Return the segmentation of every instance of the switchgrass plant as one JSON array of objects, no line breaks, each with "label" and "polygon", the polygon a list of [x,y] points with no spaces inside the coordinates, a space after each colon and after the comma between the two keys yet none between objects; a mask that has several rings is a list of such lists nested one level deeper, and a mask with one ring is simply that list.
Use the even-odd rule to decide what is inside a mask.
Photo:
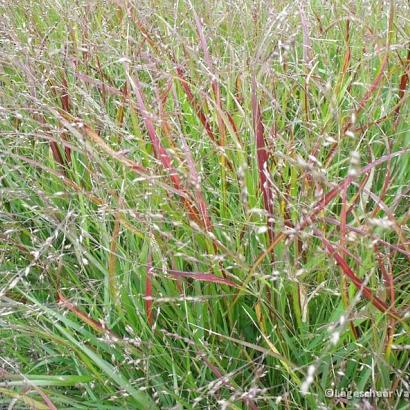
[{"label": "switchgrass plant", "polygon": [[0,96],[0,262],[0,401],[2,408],[71,409],[270,409],[361,408],[406,409],[409,405],[409,256],[409,188],[410,165],[408,89],[410,71],[409,8],[408,1],[267,1],[122,0],[68,1],[1,1]]}]

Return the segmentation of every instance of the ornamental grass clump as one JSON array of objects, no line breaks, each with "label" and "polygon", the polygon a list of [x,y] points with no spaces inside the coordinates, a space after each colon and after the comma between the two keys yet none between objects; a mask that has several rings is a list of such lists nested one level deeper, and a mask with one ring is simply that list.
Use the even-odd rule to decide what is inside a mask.
[{"label": "ornamental grass clump", "polygon": [[407,1],[210,1],[50,1],[4,0],[0,5],[0,338],[0,407],[48,409],[203,409],[407,408],[409,379],[410,256],[409,209],[410,153],[409,98],[410,50],[406,17],[410,9]]}]

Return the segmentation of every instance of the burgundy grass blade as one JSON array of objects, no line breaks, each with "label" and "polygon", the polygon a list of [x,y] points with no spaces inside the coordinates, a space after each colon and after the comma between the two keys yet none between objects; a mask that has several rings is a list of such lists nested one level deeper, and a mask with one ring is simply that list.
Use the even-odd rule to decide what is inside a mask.
[{"label": "burgundy grass blade", "polygon": [[65,163],[57,143],[54,141],[50,141],[50,146],[54,160],[61,166],[64,167]]},{"label": "burgundy grass blade", "polygon": [[172,164],[171,158],[166,150],[162,145],[157,135],[152,121],[146,108],[143,96],[142,91],[141,85],[138,78],[133,79],[129,78],[130,82],[133,87],[137,102],[137,105],[142,117],[153,147],[156,158],[160,160],[166,170],[169,171],[171,180],[173,181],[174,185],[177,189],[181,189],[181,182],[179,177],[175,169]]},{"label": "burgundy grass blade", "polygon": [[176,70],[179,81],[186,96],[195,113],[205,129],[210,139],[214,142],[219,145],[219,142],[210,125],[209,121],[199,103],[194,96],[192,92],[188,82],[185,76],[184,70],[179,66],[177,66]]},{"label": "burgundy grass blade", "polygon": [[[390,306],[395,306],[395,301],[396,299],[395,294],[394,279],[392,269],[386,269],[384,262],[384,258],[379,249],[375,243],[374,248],[379,268],[382,273],[383,278],[386,290],[386,300],[392,305]],[[396,323],[394,318],[390,318],[390,320],[387,325],[387,332],[385,340],[385,352],[388,353],[391,348],[391,344],[393,343],[395,328]],[[387,253],[386,256],[389,262],[391,261]]]},{"label": "burgundy grass blade", "polygon": [[116,339],[120,338],[113,332],[105,327],[99,322],[93,319],[87,314],[81,310],[71,302],[67,299],[64,296],[59,290],[58,292],[58,300],[61,305],[65,308],[69,310],[76,315],[76,316],[95,330],[101,333],[109,334],[111,336]]},{"label": "burgundy grass blade", "polygon": [[42,397],[49,410],[58,410],[57,407],[56,407],[48,396],[49,395],[45,394],[43,390],[39,389],[38,390],[36,389]]},{"label": "burgundy grass blade", "polygon": [[360,175],[366,174],[372,169],[377,166],[396,157],[406,153],[410,153],[410,149],[403,149],[387,155],[383,156],[378,159],[371,162],[360,170],[358,172],[357,176],[353,175],[348,176],[334,188],[324,195],[314,206],[311,213],[298,224],[295,229],[298,231],[302,230],[311,224],[315,220],[317,215],[344,189],[345,189]]},{"label": "burgundy grass blade", "polygon": [[165,110],[165,106],[173,86],[173,81],[172,79],[168,81],[164,91],[160,92],[154,85],[155,95],[156,93],[159,109],[159,113],[161,122],[161,126],[165,136],[166,136],[169,143],[175,149],[175,145],[171,134],[171,130],[172,130],[169,119],[169,113]]},{"label": "burgundy grass blade", "polygon": [[[183,190],[185,192],[180,179],[175,168],[173,167],[171,159],[166,149],[162,145],[157,135],[152,121],[145,106],[141,86],[138,78],[133,79],[128,75],[130,83],[134,91],[137,101],[138,108],[141,114],[152,144],[156,158],[160,160],[165,169],[167,170],[175,188],[179,190]],[[183,201],[184,205],[188,211],[189,216],[193,221],[207,227],[208,221],[204,221],[198,213],[198,211],[191,201],[184,197]]]},{"label": "burgundy grass blade", "polygon": [[265,144],[264,133],[265,133],[264,126],[262,121],[260,108],[256,93],[256,81],[254,77],[253,80],[252,105],[254,131],[256,142],[257,157],[260,189],[262,193],[264,207],[268,214],[268,235],[271,242],[274,238],[273,208],[272,196],[273,192],[272,181],[269,175],[268,166],[269,154]]},{"label": "burgundy grass blade", "polygon": [[[103,150],[106,153],[111,157],[116,159],[130,169],[147,179],[150,179],[163,188],[168,192],[171,192],[179,196],[185,205],[192,208],[192,212],[196,211],[192,207],[189,196],[185,190],[179,189],[172,185],[170,185],[158,179],[142,166],[126,157],[123,153],[113,150],[96,131],[79,119],[67,113],[63,112],[59,113],[53,112],[59,119],[65,121],[66,124],[73,123],[81,123],[84,134]],[[192,215],[193,219],[196,215]]]},{"label": "burgundy grass blade", "polygon": [[[386,165],[386,174],[384,178],[383,184],[380,196],[380,200],[383,201],[390,186],[392,178],[391,177],[391,161],[388,161]],[[377,203],[377,207],[373,210],[371,216],[373,219],[379,212],[381,208]],[[391,153],[392,143],[391,141],[388,141],[387,145],[388,147],[389,153]]]},{"label": "burgundy grass blade", "polygon": [[[347,187],[341,191],[341,196],[342,204],[340,216],[340,233],[339,250],[342,255],[348,255],[354,257],[345,247],[347,228]],[[347,306],[350,304],[350,297],[347,282],[343,280],[342,287],[342,294]],[[356,327],[353,322],[354,321],[349,321],[349,325],[353,335],[356,340],[359,338],[359,333]]]},{"label": "burgundy grass blade", "polygon": [[102,69],[98,55],[96,55],[95,58],[96,59],[98,72],[102,80],[101,96],[104,102],[105,105],[107,101],[106,85],[104,81],[105,76]]},{"label": "burgundy grass blade", "polygon": [[[410,69],[410,48],[409,46],[404,72],[401,77],[398,96],[399,98],[399,102],[403,98],[409,81]],[[399,118],[399,116],[401,105],[398,105],[396,109],[395,110],[396,119],[395,123],[395,127],[397,127]]]},{"label": "burgundy grass blade", "polygon": [[[25,73],[29,87],[30,94],[32,98],[36,100],[37,96],[35,78],[34,74],[31,71],[28,65],[17,62],[15,62],[18,67]],[[62,156],[57,143],[51,140],[50,147],[52,152],[53,158],[56,163],[63,168],[63,172],[66,173],[64,166],[64,160]],[[35,120],[36,120],[42,125],[46,125],[47,123],[46,119],[43,113],[35,111],[33,115]]]},{"label": "burgundy grass blade", "polygon": [[369,300],[379,311],[398,317],[398,315],[395,309],[390,307],[383,301],[373,294],[373,293],[368,287],[364,285],[363,281],[358,277],[353,272],[344,258],[336,252],[336,250],[324,236],[320,231],[314,231],[320,238],[324,244],[328,252],[335,260],[343,272],[353,283],[361,292],[365,298]]},{"label": "burgundy grass blade", "polygon": [[158,54],[163,54],[167,56],[169,60],[175,64],[176,68],[177,77],[188,100],[196,115],[204,127],[208,135],[212,141],[220,145],[218,139],[213,131],[208,119],[203,110],[200,104],[196,99],[190,87],[183,68],[176,62],[176,58],[155,41],[149,32],[134,13],[131,13],[125,8],[123,3],[118,0],[114,0],[115,3],[127,13],[150,46]]},{"label": "burgundy grass blade", "polygon": [[168,81],[167,86],[166,86],[164,91],[161,94],[161,104],[164,105],[168,99],[170,93],[172,89],[173,83],[173,81]]},{"label": "burgundy grass blade", "polygon": [[346,239],[346,235],[347,215],[347,188],[345,188],[341,190],[342,205],[340,217],[341,222],[340,223],[340,246],[343,247],[345,243]]},{"label": "burgundy grass blade", "polygon": [[410,59],[410,48],[409,48],[404,72],[401,78],[399,90],[399,100],[402,98],[406,90],[409,79]]},{"label": "burgundy grass blade", "polygon": [[121,127],[123,125],[125,113],[125,104],[129,97],[128,83],[126,81],[121,89],[122,96],[121,101],[121,102],[117,110],[116,119],[117,124]]},{"label": "burgundy grass blade", "polygon": [[[63,142],[64,150],[65,154],[65,159],[60,150],[59,144],[55,141],[50,141],[50,146],[54,160],[63,167],[71,162],[71,149],[68,145],[64,145],[64,142],[68,142],[68,136],[66,132],[62,130],[61,135],[61,139]],[[54,85],[52,81],[48,79],[48,83],[55,97],[60,99],[61,104],[62,108],[65,112],[69,113],[70,109],[70,103],[68,93],[68,84],[65,76],[63,74],[62,81],[62,85],[58,87]],[[47,123],[43,114],[38,114],[38,120],[44,125]],[[60,95],[58,94],[57,89],[61,90],[60,91]],[[66,172],[65,168],[63,172]]]},{"label": "burgundy grass blade", "polygon": [[[350,232],[353,232],[365,237],[369,237],[378,244],[380,244],[404,255],[410,258],[410,253],[398,245],[392,244],[382,239],[375,235],[373,235],[366,230],[363,230],[359,228],[348,225],[346,225],[346,229]],[[338,226],[340,227],[341,223],[337,219],[329,217],[324,217],[323,220],[327,223]]]},{"label": "burgundy grass blade", "polygon": [[188,165],[190,173],[194,187],[194,191],[195,197],[199,211],[204,222],[205,228],[208,231],[212,230],[212,224],[210,216],[208,210],[208,206],[205,199],[200,187],[200,179],[195,166],[195,163],[192,156],[191,151],[184,135],[181,132],[180,137],[182,142],[182,146]]},{"label": "burgundy grass blade", "polygon": [[[202,25],[202,24],[194,8],[192,6],[192,10],[194,17],[195,22],[200,40],[201,47],[204,53],[205,61],[207,65],[209,70],[212,71],[213,66],[212,59],[211,59],[208,47],[207,42]],[[217,87],[217,82],[216,85]]]},{"label": "burgundy grass blade", "polygon": [[[70,113],[71,107],[68,91],[68,83],[65,75],[62,80],[63,87],[62,88],[62,93],[60,97],[61,103],[63,110],[69,113]],[[64,148],[66,160],[69,165],[71,162],[71,151],[70,147],[66,146]],[[64,131],[61,135],[61,138],[66,141],[68,140],[68,135]]]},{"label": "burgundy grass blade", "polygon": [[182,277],[189,278],[200,281],[208,282],[217,284],[221,284],[233,287],[238,287],[234,282],[228,279],[219,277],[215,275],[207,273],[197,272],[189,272],[173,270],[168,270],[168,273],[172,276],[176,278]]},{"label": "burgundy grass blade", "polygon": [[70,102],[68,92],[68,85],[65,75],[62,80],[63,85],[62,89],[62,93],[60,97],[63,110],[70,112]]},{"label": "burgundy grass blade", "polygon": [[[208,205],[202,192],[201,187],[201,183],[200,178],[195,165],[191,150],[188,144],[184,134],[179,127],[177,129],[186,161],[188,165],[193,187],[196,203],[207,231],[212,230],[212,223],[208,209]],[[179,103],[178,98],[174,91],[174,103],[178,110],[181,111]]]},{"label": "burgundy grass blade", "polygon": [[[377,89],[383,77],[386,66],[387,66],[388,58],[387,53],[383,61],[382,66],[379,73],[376,77],[372,83],[370,87],[363,97],[359,103],[358,107],[356,110],[356,115],[358,115],[363,109],[366,105],[372,95]],[[350,126],[350,124],[346,127]]]}]

